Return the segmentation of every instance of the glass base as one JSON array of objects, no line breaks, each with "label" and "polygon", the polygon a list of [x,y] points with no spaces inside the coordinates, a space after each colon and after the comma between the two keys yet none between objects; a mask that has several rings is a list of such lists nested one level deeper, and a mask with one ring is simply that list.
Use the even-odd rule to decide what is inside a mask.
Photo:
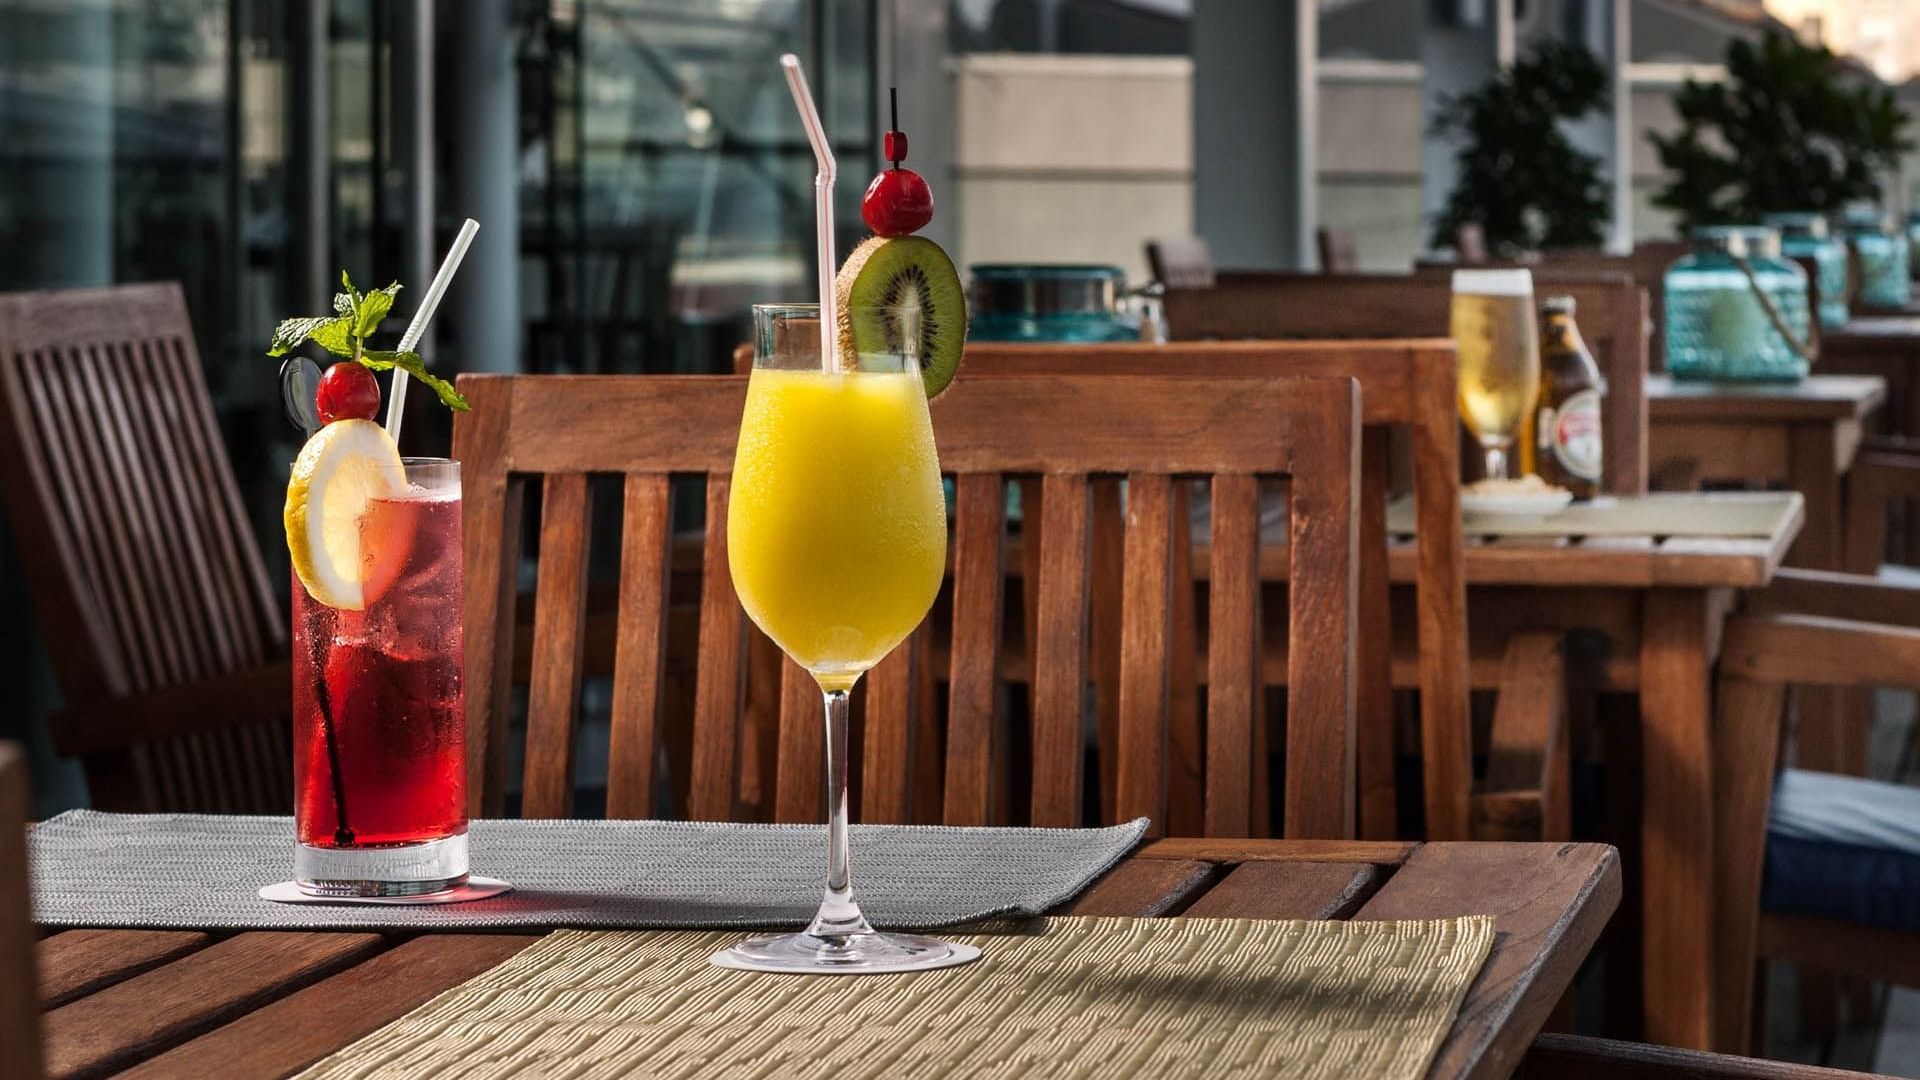
[{"label": "glass base", "polygon": [[418,896],[452,890],[468,881],[468,837],[464,832],[444,838],[412,844],[339,848],[326,848],[296,843],[294,881],[304,894],[323,897],[377,897]]},{"label": "glass base", "polygon": [[713,965],[740,970],[794,974],[881,974],[938,969],[969,963],[980,956],[978,947],[914,935],[868,932],[828,938],[807,933],[755,936],[711,956]]}]

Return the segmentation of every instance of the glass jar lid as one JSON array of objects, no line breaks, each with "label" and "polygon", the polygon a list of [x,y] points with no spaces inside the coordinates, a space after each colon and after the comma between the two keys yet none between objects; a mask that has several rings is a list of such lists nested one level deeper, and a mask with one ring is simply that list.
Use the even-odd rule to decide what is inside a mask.
[{"label": "glass jar lid", "polygon": [[1862,232],[1883,232],[1887,226],[1887,215],[1880,207],[1868,204],[1849,206],[1844,212],[1841,219],[1843,224],[1849,231]]},{"label": "glass jar lid", "polygon": [[1826,216],[1814,212],[1796,211],[1770,213],[1763,216],[1763,224],[1778,229],[1783,239],[1827,239],[1831,233]]},{"label": "glass jar lid", "polygon": [[1749,225],[1718,225],[1695,227],[1689,235],[1697,251],[1714,251],[1723,252],[1735,258],[1753,257],[1775,259],[1781,256],[1780,232],[1770,227]]},{"label": "glass jar lid", "polygon": [[1112,313],[1124,288],[1125,276],[1121,267],[1109,265],[1039,264],[975,264],[970,267],[972,278],[970,300],[976,313],[1033,316]]}]

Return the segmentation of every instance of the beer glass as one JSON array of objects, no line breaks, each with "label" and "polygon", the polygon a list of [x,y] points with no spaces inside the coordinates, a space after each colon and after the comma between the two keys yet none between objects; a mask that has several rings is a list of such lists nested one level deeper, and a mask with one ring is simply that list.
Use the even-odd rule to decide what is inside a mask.
[{"label": "beer glass", "polygon": [[1451,331],[1458,354],[1458,397],[1461,416],[1485,452],[1486,476],[1491,479],[1508,478],[1508,449],[1535,405],[1540,379],[1538,332],[1534,311],[1531,273],[1525,269],[1455,270],[1452,280]]}]

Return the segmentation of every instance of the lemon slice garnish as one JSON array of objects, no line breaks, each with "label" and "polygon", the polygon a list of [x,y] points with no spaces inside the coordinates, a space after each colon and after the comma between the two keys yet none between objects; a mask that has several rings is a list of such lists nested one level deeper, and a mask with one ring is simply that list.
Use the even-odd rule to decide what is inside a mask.
[{"label": "lemon slice garnish", "polygon": [[306,442],[291,470],[284,513],[284,523],[292,567],[313,600],[338,609],[362,610],[368,599],[362,584],[366,563],[362,556],[359,522],[372,499],[405,495],[404,467],[394,443],[378,423],[357,419],[330,423]]}]

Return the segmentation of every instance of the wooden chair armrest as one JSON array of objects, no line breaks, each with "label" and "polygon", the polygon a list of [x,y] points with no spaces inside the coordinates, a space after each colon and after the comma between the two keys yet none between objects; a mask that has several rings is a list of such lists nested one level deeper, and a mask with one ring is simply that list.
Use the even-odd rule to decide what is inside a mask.
[{"label": "wooden chair armrest", "polygon": [[1567,729],[1567,693],[1563,633],[1556,631],[1522,631],[1509,640],[1503,661],[1484,785],[1472,802],[1472,830],[1476,840],[1571,840],[1570,741]]},{"label": "wooden chair armrest", "polygon": [[78,704],[58,711],[50,721],[55,749],[62,755],[75,756],[120,750],[148,741],[191,735],[291,715],[291,663],[283,661],[135,694]]},{"label": "wooden chair armrest", "polygon": [[1842,1080],[1869,1075],[1845,1070],[1572,1035],[1544,1034],[1537,1037],[1513,1075],[1518,1080],[1586,1080],[1591,1077],[1612,1080]]},{"label": "wooden chair armrest", "polygon": [[1763,684],[1800,684],[1839,686],[1920,688],[1920,629],[1805,614],[1740,616],[1727,623],[1721,665],[1722,676]]},{"label": "wooden chair armrest", "polygon": [[1752,614],[1801,614],[1895,626],[1920,627],[1920,586],[1907,585],[1877,577],[1841,572],[1782,568],[1767,588],[1749,597],[1746,610]]}]

